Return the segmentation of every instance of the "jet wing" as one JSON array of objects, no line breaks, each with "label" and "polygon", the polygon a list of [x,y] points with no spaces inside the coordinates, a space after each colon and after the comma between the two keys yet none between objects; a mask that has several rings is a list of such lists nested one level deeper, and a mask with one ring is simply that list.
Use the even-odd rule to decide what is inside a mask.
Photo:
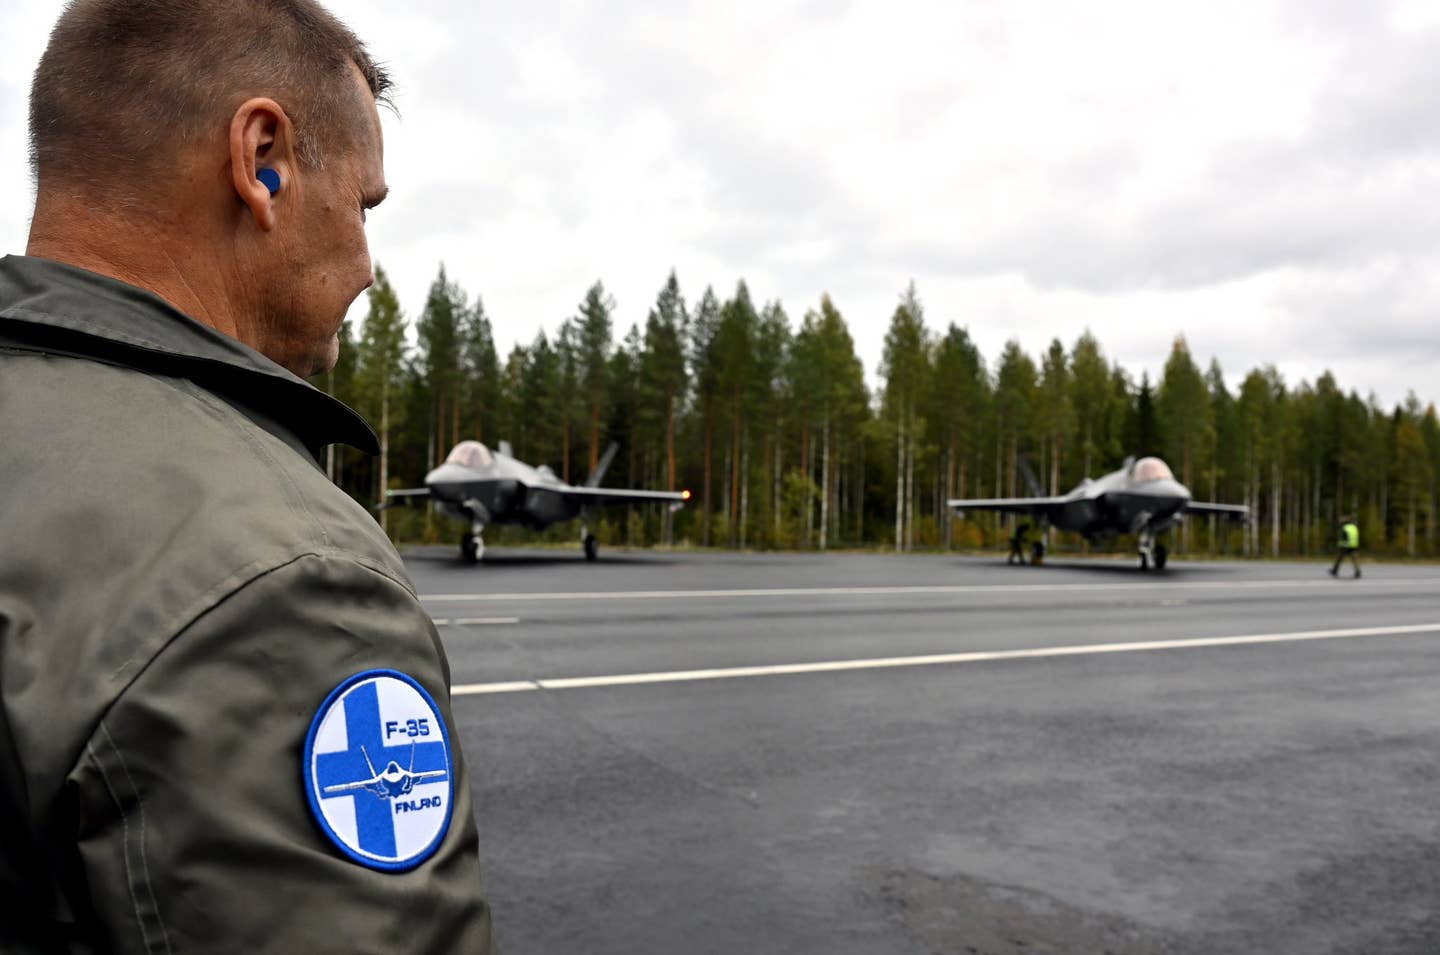
[{"label": "jet wing", "polygon": [[367,788],[372,786],[379,782],[379,776],[367,780],[363,780],[345,784],[339,784],[326,787],[324,791],[327,794],[337,794]]},{"label": "jet wing", "polygon": [[990,511],[1008,513],[1026,514],[1036,516],[1049,516],[1066,503],[1066,497],[1050,497],[997,498],[975,499],[952,499],[947,501],[947,506],[959,512],[972,511]]},{"label": "jet wing", "polygon": [[684,503],[691,497],[688,491],[677,492],[604,488],[594,487],[563,487],[554,492],[568,499],[584,504],[634,503],[661,502]]},{"label": "jet wing", "polygon": [[1235,521],[1245,521],[1249,519],[1250,510],[1248,506],[1228,504],[1192,501],[1186,504],[1184,510],[1187,514],[1223,516]]},{"label": "jet wing", "polygon": [[412,499],[427,499],[432,495],[428,487],[420,488],[398,489],[387,489],[385,493],[385,500],[375,506],[374,510],[382,510],[399,506],[408,506]]}]

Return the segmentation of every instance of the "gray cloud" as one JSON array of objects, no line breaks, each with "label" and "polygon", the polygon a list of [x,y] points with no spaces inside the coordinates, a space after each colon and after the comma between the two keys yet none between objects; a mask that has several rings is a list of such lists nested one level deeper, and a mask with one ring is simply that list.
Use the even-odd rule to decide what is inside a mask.
[{"label": "gray cloud", "polygon": [[[439,259],[492,309],[505,347],[566,315],[597,273],[621,302],[620,326],[639,321],[672,264],[693,300],[707,283],[727,292],[744,275],[758,300],[781,297],[796,319],[827,290],[835,294],[872,372],[896,294],[915,277],[933,323],[966,322],[987,342],[1019,334],[1032,349],[1057,335],[1069,343],[1088,324],[1115,355],[1157,369],[1176,331],[1236,370],[1284,357],[1292,375],[1348,366],[1361,390],[1422,387],[1423,363],[1440,360],[1433,333],[1440,288],[1425,279],[1440,245],[1440,30],[1398,30],[1388,4],[1278,0],[1160,13],[1144,2],[1098,8],[985,2],[959,7],[919,0],[751,2],[477,4],[432,0],[396,12],[380,0],[332,0],[398,77],[402,122],[388,126],[392,199],[375,217],[372,239],[413,315]],[[0,18],[33,39],[20,46],[34,64],[53,8],[44,0],[17,0]],[[30,66],[13,63],[0,74],[0,128],[13,132]],[[1,205],[9,248],[23,243],[23,209]],[[10,182],[23,175],[23,149],[0,158]],[[1409,378],[1382,372],[1387,353]]]}]

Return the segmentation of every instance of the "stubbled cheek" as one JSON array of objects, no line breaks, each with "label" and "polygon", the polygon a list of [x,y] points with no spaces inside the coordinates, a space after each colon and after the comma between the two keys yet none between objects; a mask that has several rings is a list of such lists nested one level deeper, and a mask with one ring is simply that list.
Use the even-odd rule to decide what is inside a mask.
[{"label": "stubbled cheek", "polygon": [[356,274],[359,281],[361,291],[368,289],[374,282],[374,269],[366,238],[362,230],[358,251],[356,266]]}]

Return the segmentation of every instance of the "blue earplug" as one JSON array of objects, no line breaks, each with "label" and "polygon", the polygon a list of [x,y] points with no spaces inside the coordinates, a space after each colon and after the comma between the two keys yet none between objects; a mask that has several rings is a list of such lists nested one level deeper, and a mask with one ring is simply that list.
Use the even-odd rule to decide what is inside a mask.
[{"label": "blue earplug", "polygon": [[272,197],[279,191],[281,182],[280,176],[278,172],[271,168],[261,168],[257,170],[256,177],[258,181],[265,185]]}]

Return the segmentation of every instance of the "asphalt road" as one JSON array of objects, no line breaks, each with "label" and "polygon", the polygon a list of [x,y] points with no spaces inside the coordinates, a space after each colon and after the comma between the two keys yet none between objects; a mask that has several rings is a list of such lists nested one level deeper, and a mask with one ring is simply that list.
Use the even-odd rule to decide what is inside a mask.
[{"label": "asphalt road", "polygon": [[1044,568],[1006,568],[1000,560],[933,556],[604,553],[596,565],[565,552],[492,551],[480,567],[462,567],[447,548],[412,552],[406,560],[451,654],[458,728],[472,772],[486,882],[502,951],[514,953],[1432,953],[1440,950],[1440,568],[1367,565],[1364,579],[1330,579],[1319,564],[1174,563],[1163,576],[1142,575],[1128,562],[1057,561]]}]

